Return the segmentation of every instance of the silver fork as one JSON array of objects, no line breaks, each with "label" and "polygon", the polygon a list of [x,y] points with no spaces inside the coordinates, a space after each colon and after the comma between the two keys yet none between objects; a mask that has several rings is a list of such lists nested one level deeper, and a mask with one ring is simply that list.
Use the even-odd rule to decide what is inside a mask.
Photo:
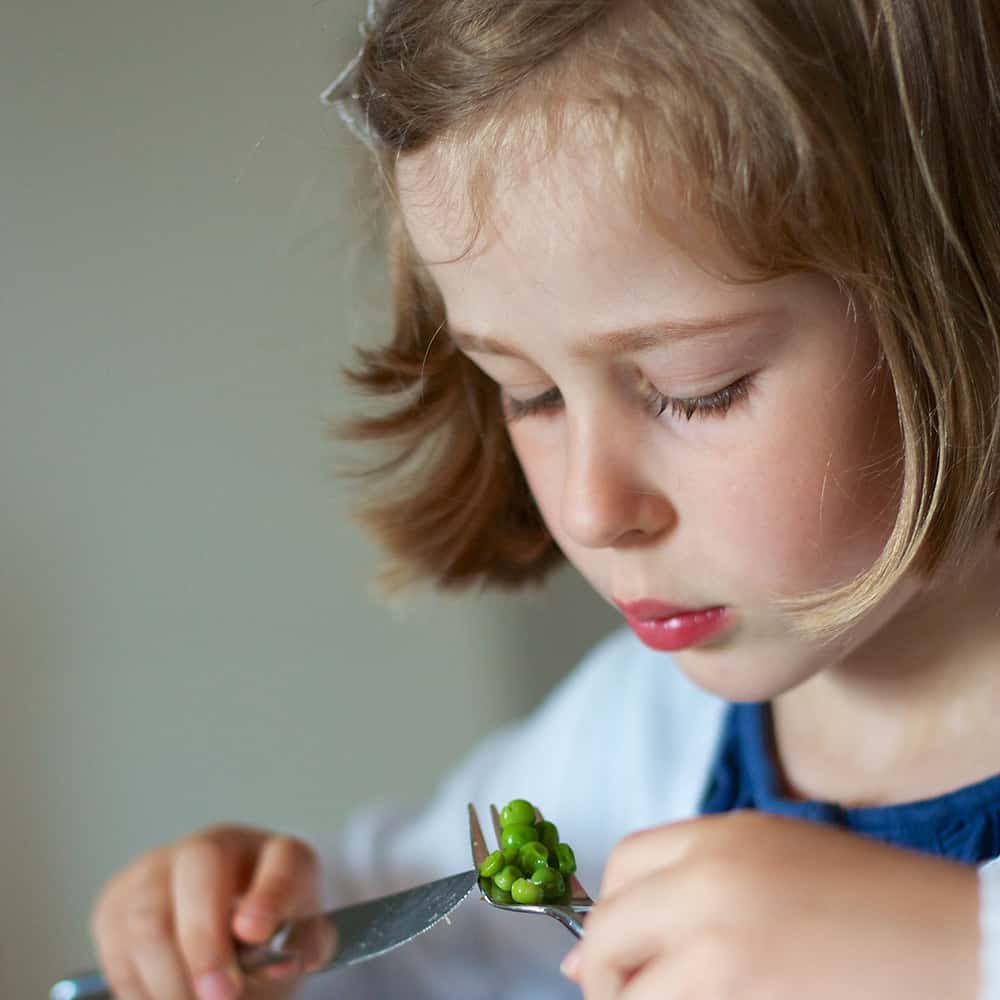
[{"label": "silver fork", "polygon": [[[578,938],[582,938],[584,931],[582,916],[592,908],[593,901],[574,874],[568,881],[568,899],[559,903],[544,903],[535,905],[499,902],[492,898],[488,890],[487,880],[480,878],[479,885],[482,898],[491,905],[507,911],[542,914],[555,918]],[[475,866],[477,870],[489,853],[475,807],[469,802],[470,843]],[[499,848],[501,841],[501,829],[499,815],[495,806],[491,804],[490,808],[493,826]],[[536,808],[536,820],[543,820],[541,814]]]}]

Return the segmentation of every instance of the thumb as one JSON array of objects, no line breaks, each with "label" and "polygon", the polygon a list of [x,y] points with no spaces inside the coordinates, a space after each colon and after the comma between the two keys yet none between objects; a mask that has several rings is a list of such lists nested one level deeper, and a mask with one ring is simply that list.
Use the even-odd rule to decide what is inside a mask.
[{"label": "thumb", "polygon": [[236,936],[252,945],[262,943],[272,936],[285,919],[313,911],[318,907],[318,860],[314,849],[298,838],[287,836],[274,836],[266,841],[261,849],[247,891],[237,905],[232,926]]}]

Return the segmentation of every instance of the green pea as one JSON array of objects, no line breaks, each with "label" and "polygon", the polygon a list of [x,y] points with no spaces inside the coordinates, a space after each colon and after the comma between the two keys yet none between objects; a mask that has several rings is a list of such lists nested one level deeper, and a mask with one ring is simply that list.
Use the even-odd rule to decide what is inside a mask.
[{"label": "green pea", "polygon": [[525,799],[513,799],[500,811],[500,822],[502,827],[520,825],[534,825],[537,813],[533,804]]},{"label": "green pea", "polygon": [[479,867],[479,874],[483,877],[489,878],[493,876],[503,868],[505,863],[505,858],[503,852],[499,851],[494,851],[487,856]]},{"label": "green pea", "polygon": [[496,887],[502,891],[510,892],[514,883],[523,877],[523,873],[520,869],[513,865],[508,865],[494,875],[493,880]]},{"label": "green pea", "polygon": [[503,848],[502,853],[504,858],[505,864],[517,864],[518,861],[520,848],[516,846]]},{"label": "green pea", "polygon": [[501,827],[519,825],[532,825],[535,821],[535,808],[530,802],[524,799],[513,799],[501,811]]},{"label": "green pea", "polygon": [[536,833],[534,826],[523,824],[506,826],[502,828],[500,845],[502,849],[510,847],[515,847],[519,850],[523,845],[536,840]]},{"label": "green pea", "polygon": [[[550,887],[552,894],[552,898],[561,898],[567,895],[567,887],[566,882],[562,874],[556,871],[556,878],[554,884]],[[548,895],[549,889],[546,889],[546,895]]]},{"label": "green pea", "polygon": [[519,849],[518,866],[528,874],[538,867],[547,865],[549,854],[548,848],[542,843],[538,841],[532,841],[525,844]]},{"label": "green pea", "polygon": [[492,880],[484,880],[484,890],[494,902],[505,905],[509,905],[513,902],[513,898],[509,892],[499,889]]},{"label": "green pea", "polygon": [[559,871],[567,878],[575,873],[577,869],[576,859],[572,848],[567,844],[563,843],[559,843],[556,848],[556,857]]},{"label": "green pea", "polygon": [[550,853],[554,853],[558,844],[559,840],[558,830],[554,823],[542,820],[536,824],[537,839],[541,842],[549,849]]},{"label": "green pea", "polygon": [[562,897],[566,891],[565,879],[556,869],[546,866],[534,869],[529,880],[543,889],[545,900]]},{"label": "green pea", "polygon": [[514,882],[511,890],[511,894],[515,902],[531,905],[536,905],[542,902],[544,897],[544,890],[532,882],[524,878],[520,878]]}]

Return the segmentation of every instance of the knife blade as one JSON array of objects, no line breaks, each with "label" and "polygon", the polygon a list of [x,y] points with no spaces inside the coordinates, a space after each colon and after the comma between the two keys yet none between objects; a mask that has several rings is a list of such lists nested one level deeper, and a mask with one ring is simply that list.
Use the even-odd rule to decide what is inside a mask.
[{"label": "knife blade", "polygon": [[[478,882],[478,872],[473,869],[386,896],[289,921],[283,924],[266,944],[250,946],[243,944],[237,946],[239,964],[246,973],[292,959],[303,973],[310,974],[360,963],[384,954],[408,942],[435,925],[457,907]],[[114,1000],[108,985],[99,972],[90,971],[59,980],[50,989],[49,1000]]]}]

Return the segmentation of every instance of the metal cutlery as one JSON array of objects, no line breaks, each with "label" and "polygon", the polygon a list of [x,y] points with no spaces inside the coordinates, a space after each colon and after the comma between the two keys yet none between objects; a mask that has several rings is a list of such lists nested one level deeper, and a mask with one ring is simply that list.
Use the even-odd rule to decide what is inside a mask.
[{"label": "metal cutlery", "polygon": [[[444,919],[477,885],[483,899],[492,906],[512,912],[543,914],[557,919],[578,938],[583,936],[583,917],[594,903],[574,875],[568,879],[565,899],[534,905],[498,901],[492,897],[488,880],[479,878],[478,868],[489,852],[473,803],[468,806],[473,869],[372,900],[285,922],[264,945],[235,944],[240,969],[249,974],[268,966],[291,962],[305,975],[367,961],[403,945]],[[98,971],[90,971],[58,980],[50,989],[49,1000],[113,1000],[108,983]],[[493,805],[489,807],[498,844],[501,836],[499,814]]]},{"label": "metal cutlery", "polygon": [[[478,871],[470,870],[387,896],[314,915],[288,921],[263,945],[237,944],[237,955],[241,969],[249,974],[268,966],[292,961],[304,975],[367,961],[405,944],[443,919],[465,898],[477,882]],[[59,980],[50,990],[49,1000],[112,1000],[108,984],[98,972],[92,971]]]}]

